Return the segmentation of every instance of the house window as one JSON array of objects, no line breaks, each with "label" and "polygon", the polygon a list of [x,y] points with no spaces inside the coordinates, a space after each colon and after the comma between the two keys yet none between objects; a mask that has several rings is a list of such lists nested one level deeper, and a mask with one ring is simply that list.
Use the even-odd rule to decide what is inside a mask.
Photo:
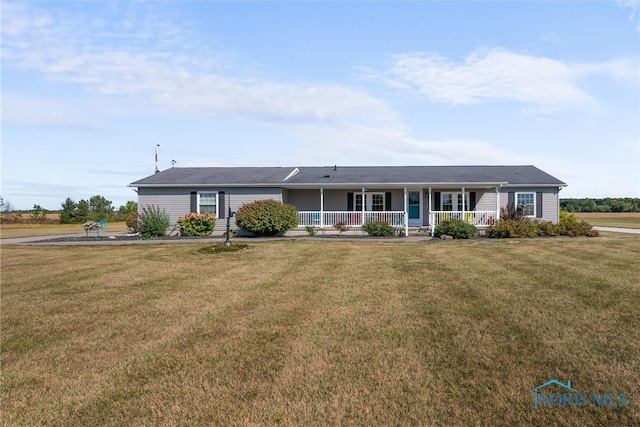
[{"label": "house window", "polygon": [[[355,196],[355,211],[362,211],[362,195],[361,193],[357,193],[353,196]],[[366,197],[365,195],[365,199],[366,201]]]},{"label": "house window", "polygon": [[[441,211],[462,211],[463,200],[462,199],[462,193],[442,193],[441,198]],[[464,210],[468,212],[469,200],[470,197],[469,192],[465,192],[464,206]]]},{"label": "house window", "polygon": [[203,213],[207,212],[215,214],[217,218],[218,192],[203,192],[198,194],[199,198],[198,205],[198,213]]},{"label": "house window", "polygon": [[442,211],[453,211],[453,194],[451,193],[442,193],[442,205],[441,207]]},{"label": "house window", "polygon": [[536,211],[535,206],[535,193],[531,192],[526,193],[516,193],[516,198],[517,208],[522,210],[523,214],[526,216],[534,216]]},{"label": "house window", "polygon": [[384,193],[374,193],[372,194],[371,195],[371,206],[370,210],[373,211],[384,211],[385,204],[384,199]]},{"label": "house window", "polygon": [[[364,198],[366,211],[385,211],[385,193],[366,193]],[[354,193],[354,211],[360,211],[363,209],[362,198],[362,193]]]}]

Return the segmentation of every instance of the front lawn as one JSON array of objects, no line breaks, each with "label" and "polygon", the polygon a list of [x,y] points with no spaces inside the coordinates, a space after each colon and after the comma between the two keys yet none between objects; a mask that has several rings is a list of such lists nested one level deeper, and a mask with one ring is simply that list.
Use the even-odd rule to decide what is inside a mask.
[{"label": "front lawn", "polygon": [[[603,237],[429,242],[385,241],[251,240],[247,249],[233,253],[203,253],[203,243],[91,246],[3,246],[1,262],[2,419],[4,425],[226,425],[326,426],[331,425],[634,425],[640,418],[640,237],[607,234]],[[622,407],[533,407],[533,388],[552,379],[568,382],[581,393],[626,393],[628,404]],[[564,393],[563,389],[551,386],[552,393]]]}]

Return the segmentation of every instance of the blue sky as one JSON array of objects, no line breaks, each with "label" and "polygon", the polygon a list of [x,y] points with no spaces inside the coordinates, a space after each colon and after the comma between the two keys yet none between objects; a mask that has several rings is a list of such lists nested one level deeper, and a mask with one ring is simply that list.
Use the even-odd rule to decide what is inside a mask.
[{"label": "blue sky", "polygon": [[160,168],[198,166],[426,165],[534,164],[569,184],[560,197],[640,197],[640,33],[638,0],[582,1],[409,1],[297,2],[235,1],[2,1],[2,196],[17,209],[29,209],[35,204],[57,210],[67,196],[77,201],[99,193],[118,207],[137,196],[127,184],[153,173],[156,143]]}]

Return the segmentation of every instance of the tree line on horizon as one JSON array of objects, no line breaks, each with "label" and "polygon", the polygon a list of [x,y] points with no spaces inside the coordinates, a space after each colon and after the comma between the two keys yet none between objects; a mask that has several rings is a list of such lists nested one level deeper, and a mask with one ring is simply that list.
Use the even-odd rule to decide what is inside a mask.
[{"label": "tree line on horizon", "polygon": [[562,198],[560,201],[560,209],[570,212],[640,212],[640,198]]},{"label": "tree line on horizon", "polygon": [[84,223],[86,221],[97,221],[105,219],[111,221],[122,221],[129,214],[133,212],[137,213],[138,207],[137,203],[133,201],[128,201],[126,205],[122,205],[116,213],[111,201],[100,195],[94,195],[88,200],[82,199],[78,202],[76,202],[68,196],[61,205],[61,209],[59,212],[60,224]]},{"label": "tree line on horizon", "polygon": [[[20,223],[24,222],[35,223],[45,223],[58,222],[61,224],[66,224],[83,223],[87,221],[98,221],[104,219],[111,221],[124,221],[130,213],[135,213],[137,216],[138,204],[134,201],[129,201],[123,205],[116,211],[111,201],[100,195],[94,195],[87,200],[83,199],[76,202],[68,196],[61,205],[61,209],[57,210],[49,210],[42,208],[39,204],[35,204],[31,210],[20,211],[14,210],[12,204],[6,199],[0,195],[0,222],[7,223]],[[57,214],[59,218],[57,221],[47,216],[47,214]],[[24,217],[23,213],[30,214]]]}]

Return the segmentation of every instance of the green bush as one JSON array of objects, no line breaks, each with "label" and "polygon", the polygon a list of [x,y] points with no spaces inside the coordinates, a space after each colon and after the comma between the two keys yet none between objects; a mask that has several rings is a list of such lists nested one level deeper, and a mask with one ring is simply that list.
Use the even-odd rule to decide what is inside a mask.
[{"label": "green bush", "polygon": [[562,211],[560,214],[560,220],[559,224],[555,224],[548,222],[537,222],[526,218],[519,220],[502,220],[497,224],[493,225],[487,229],[486,236],[492,238],[522,238],[541,237],[564,236],[579,236],[596,237],[600,235],[597,231],[592,229],[591,225],[572,214]]},{"label": "green bush", "polygon": [[177,222],[180,226],[180,231],[183,236],[210,236],[214,229],[216,222],[216,218],[214,214],[210,213],[204,213],[200,214],[196,213],[189,213],[188,215],[179,218]]},{"label": "green bush", "polygon": [[567,211],[561,210],[559,216],[560,223],[578,223],[582,221],[581,219],[580,219],[574,214]]},{"label": "green bush", "polygon": [[559,226],[559,234],[567,236],[580,236],[595,237],[599,236],[598,231],[592,229],[591,225],[585,221],[578,219],[578,222],[573,221],[572,219],[564,220],[561,219]]},{"label": "green bush", "polygon": [[516,220],[506,220],[502,219],[496,224],[488,228],[486,232],[486,236],[492,238],[529,238],[538,236],[538,227],[536,223],[528,219]]},{"label": "green bush", "polygon": [[475,226],[467,223],[463,221],[456,219],[452,219],[441,222],[434,231],[434,236],[439,237],[442,235],[448,235],[456,239],[468,239],[473,238],[477,234],[477,230]]},{"label": "green bush", "polygon": [[369,222],[362,226],[362,228],[367,234],[371,236],[376,236],[389,237],[395,235],[395,230],[387,223],[383,221],[373,221]]},{"label": "green bush", "polygon": [[541,237],[551,237],[560,235],[560,229],[559,225],[549,222],[541,222],[537,224],[538,230],[537,235]]},{"label": "green bush", "polygon": [[165,235],[170,223],[170,219],[165,210],[153,205],[142,208],[142,212],[139,219],[139,230],[142,236],[146,238],[163,236]]},{"label": "green bush", "polygon": [[273,236],[298,226],[298,211],[294,206],[285,204],[275,200],[268,199],[255,201],[241,206],[236,213],[236,223],[240,228],[253,233],[259,236]]}]

